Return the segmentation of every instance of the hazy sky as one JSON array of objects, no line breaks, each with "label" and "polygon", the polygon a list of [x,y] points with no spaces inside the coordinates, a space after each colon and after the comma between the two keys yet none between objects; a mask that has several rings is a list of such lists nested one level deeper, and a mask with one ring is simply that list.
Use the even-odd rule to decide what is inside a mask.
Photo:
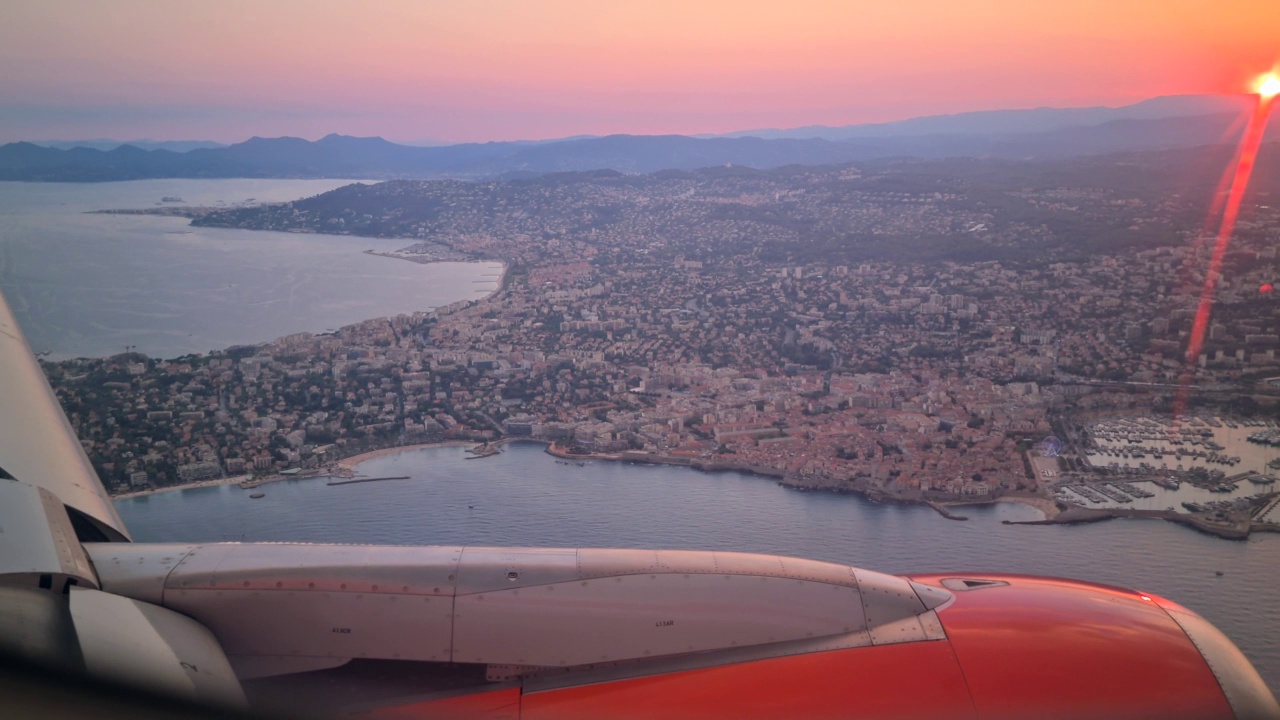
[{"label": "hazy sky", "polygon": [[408,140],[494,140],[616,133],[692,133],[817,124],[838,125],[980,109],[1123,104],[1162,94],[1245,91],[1251,78],[1280,61],[1280,0],[446,0],[7,0],[0,8],[0,140],[106,137],[238,141],[253,135],[318,137],[333,132]]}]

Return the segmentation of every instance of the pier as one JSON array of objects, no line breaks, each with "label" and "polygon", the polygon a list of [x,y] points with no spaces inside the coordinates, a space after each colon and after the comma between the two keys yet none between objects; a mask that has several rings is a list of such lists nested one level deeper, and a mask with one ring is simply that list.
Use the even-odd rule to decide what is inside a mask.
[{"label": "pier", "polygon": [[332,480],[325,485],[329,486],[334,486],[394,480],[405,480],[412,479],[411,476],[389,476],[385,477],[363,478],[358,478],[339,480]]}]

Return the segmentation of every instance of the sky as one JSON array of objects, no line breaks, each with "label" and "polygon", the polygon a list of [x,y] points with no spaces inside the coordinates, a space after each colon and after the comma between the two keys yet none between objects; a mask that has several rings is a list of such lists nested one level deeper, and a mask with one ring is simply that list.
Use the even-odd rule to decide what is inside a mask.
[{"label": "sky", "polygon": [[237,142],[254,135],[317,138],[332,132],[414,142],[540,139],[589,134],[715,133],[757,128],[856,124],[972,110],[1120,105],[1168,94],[1246,92],[1252,79],[1280,62],[1280,2],[1271,0],[362,0],[7,0],[0,8],[0,141],[103,138]]}]

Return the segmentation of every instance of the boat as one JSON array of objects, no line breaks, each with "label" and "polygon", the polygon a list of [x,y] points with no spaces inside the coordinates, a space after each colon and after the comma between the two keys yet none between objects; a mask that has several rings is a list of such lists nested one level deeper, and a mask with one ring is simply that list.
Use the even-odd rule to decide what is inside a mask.
[{"label": "boat", "polygon": [[250,499],[259,499],[264,497],[266,493],[260,492],[256,492],[249,495]]}]

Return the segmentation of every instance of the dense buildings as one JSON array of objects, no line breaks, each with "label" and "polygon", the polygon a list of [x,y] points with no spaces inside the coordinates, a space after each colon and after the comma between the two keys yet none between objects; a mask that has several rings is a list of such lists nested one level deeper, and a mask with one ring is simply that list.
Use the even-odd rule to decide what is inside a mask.
[{"label": "dense buildings", "polygon": [[1202,354],[1188,366],[1183,357],[1208,258],[1197,202],[1132,178],[1083,186],[1075,174],[1051,167],[1030,187],[1006,167],[940,163],[757,171],[730,169],[638,176],[599,173],[497,183],[401,182],[352,187],[286,205],[203,214],[201,224],[414,238],[401,256],[451,254],[501,259],[509,265],[503,289],[484,300],[211,354],[162,361],[131,355],[46,366],[91,456],[108,482],[165,484],[219,473],[260,472],[314,465],[362,447],[427,440],[535,437],[581,452],[758,470],[804,485],[864,491],[896,498],[950,498],[1039,491],[1022,451],[1048,433],[1062,410],[1168,405],[1173,388],[1250,389],[1280,370],[1280,301],[1259,289],[1276,278],[1280,211],[1258,204],[1246,217],[1218,288],[1213,325]]}]

